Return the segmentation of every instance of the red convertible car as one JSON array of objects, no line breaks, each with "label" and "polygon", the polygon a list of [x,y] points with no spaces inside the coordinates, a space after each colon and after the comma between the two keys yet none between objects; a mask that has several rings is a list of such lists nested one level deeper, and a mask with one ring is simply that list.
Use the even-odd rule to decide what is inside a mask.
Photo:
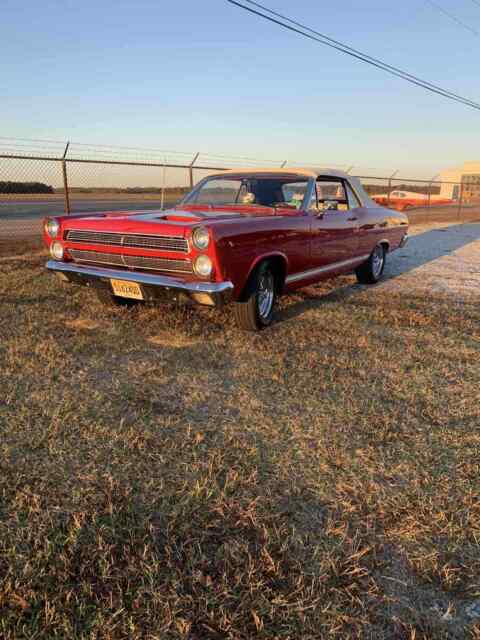
[{"label": "red convertible car", "polygon": [[74,215],[46,219],[44,226],[44,238],[52,256],[46,267],[65,281],[91,287],[102,302],[111,305],[130,305],[140,301],[158,301],[166,298],[189,299],[197,303],[214,307],[231,302],[238,325],[244,329],[256,331],[272,323],[277,296],[337,275],[355,272],[360,283],[373,284],[381,278],[388,253],[406,244],[408,237],[408,219],[404,214],[380,207],[367,196],[359,181],[340,171],[284,168],[233,170],[212,175],[204,179],[173,209],[164,211],[118,212]]}]

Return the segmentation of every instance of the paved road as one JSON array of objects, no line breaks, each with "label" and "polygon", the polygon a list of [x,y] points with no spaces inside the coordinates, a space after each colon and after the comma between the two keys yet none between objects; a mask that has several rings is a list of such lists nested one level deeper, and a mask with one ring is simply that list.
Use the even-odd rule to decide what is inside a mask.
[{"label": "paved road", "polygon": [[[62,215],[64,211],[64,199],[45,201],[47,200],[33,200],[0,201],[0,238],[19,237],[30,236],[39,232],[43,218],[50,215]],[[112,211],[122,211],[153,210],[160,209],[161,200],[124,200],[114,199],[110,200],[102,199],[97,200],[81,199],[71,201],[71,207],[72,213]],[[170,206],[175,203],[167,200],[164,206]]]}]

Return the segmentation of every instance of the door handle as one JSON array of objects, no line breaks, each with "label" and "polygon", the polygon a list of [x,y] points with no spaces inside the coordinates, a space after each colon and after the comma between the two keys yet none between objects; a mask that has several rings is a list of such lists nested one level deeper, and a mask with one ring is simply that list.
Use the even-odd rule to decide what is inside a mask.
[{"label": "door handle", "polygon": [[347,221],[357,221],[358,219],[358,217],[355,216],[347,218]]}]

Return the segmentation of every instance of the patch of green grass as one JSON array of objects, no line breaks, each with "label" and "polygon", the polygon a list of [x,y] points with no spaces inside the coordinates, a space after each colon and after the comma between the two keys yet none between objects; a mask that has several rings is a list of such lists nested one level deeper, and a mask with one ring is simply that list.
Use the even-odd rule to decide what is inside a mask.
[{"label": "patch of green grass", "polygon": [[277,324],[260,335],[238,333],[228,312],[164,307],[114,313],[103,309],[88,290],[62,285],[44,272],[40,257],[2,261],[0,281],[0,638],[269,639],[352,638],[480,638],[480,630],[467,615],[467,606],[480,599],[479,400],[480,312],[476,305],[358,286],[348,277],[283,299]]}]

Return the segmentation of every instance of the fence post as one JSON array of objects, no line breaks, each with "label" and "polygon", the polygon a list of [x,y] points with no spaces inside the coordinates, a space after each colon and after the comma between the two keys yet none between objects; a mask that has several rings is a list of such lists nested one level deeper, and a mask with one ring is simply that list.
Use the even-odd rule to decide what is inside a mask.
[{"label": "fence post", "polygon": [[190,189],[193,189],[194,183],[193,171],[194,165],[198,158],[201,152],[197,152],[189,166],[189,173]]},{"label": "fence post", "polygon": [[387,204],[387,208],[389,208],[390,204],[391,197],[390,196],[392,188],[392,179],[397,175],[399,170],[397,170],[389,177],[388,182],[388,189]]},{"label": "fence post", "polygon": [[427,208],[430,209],[431,205],[431,190],[433,183],[438,176],[438,174],[436,174],[436,175],[432,177],[430,183],[429,181],[428,190],[428,195]]},{"label": "fence post", "polygon": [[161,200],[161,208],[162,212],[164,209],[165,197],[165,193],[166,173],[166,158],[164,161],[162,172],[162,179]]},{"label": "fence post", "polygon": [[70,143],[71,142],[67,142],[63,155],[61,163],[62,163],[63,184],[64,188],[64,199],[65,213],[70,216],[71,210],[69,192],[68,180],[67,171],[67,162],[66,158]]},{"label": "fence post", "polygon": [[460,221],[461,217],[461,213],[463,202],[463,197],[464,187],[463,178],[460,184],[460,186],[459,203],[457,217],[458,221]]}]

